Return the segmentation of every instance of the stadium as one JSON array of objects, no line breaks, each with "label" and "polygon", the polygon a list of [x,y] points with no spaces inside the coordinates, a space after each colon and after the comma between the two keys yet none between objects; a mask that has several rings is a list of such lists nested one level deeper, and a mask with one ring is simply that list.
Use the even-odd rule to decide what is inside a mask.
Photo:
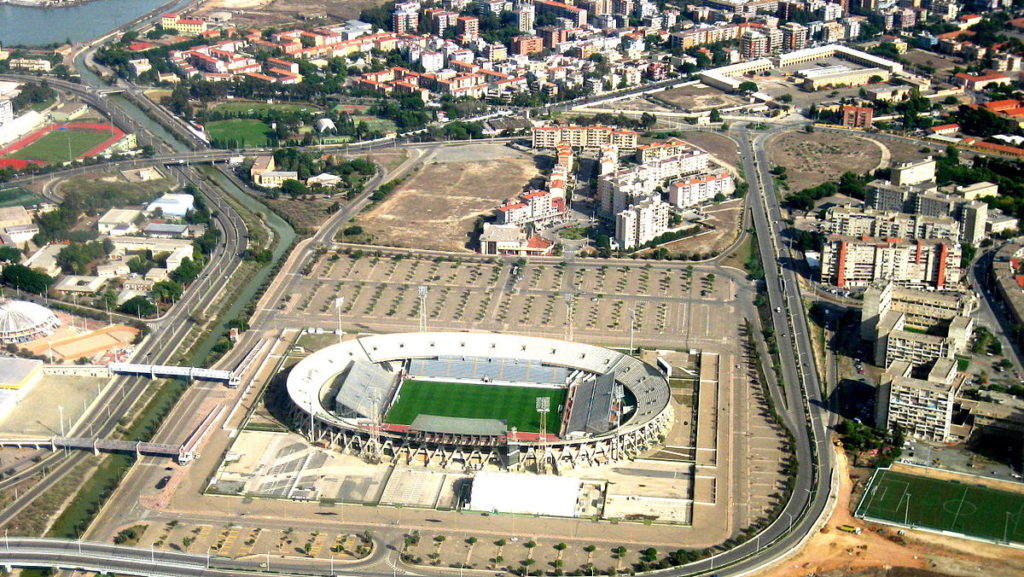
[{"label": "stadium", "polygon": [[659,443],[672,425],[671,393],[666,377],[656,368],[628,355],[596,346],[537,337],[484,333],[424,332],[366,336],[320,349],[294,366],[286,379],[291,417],[314,442],[362,456],[370,461],[470,470],[490,469],[550,471],[599,466],[634,457]]}]

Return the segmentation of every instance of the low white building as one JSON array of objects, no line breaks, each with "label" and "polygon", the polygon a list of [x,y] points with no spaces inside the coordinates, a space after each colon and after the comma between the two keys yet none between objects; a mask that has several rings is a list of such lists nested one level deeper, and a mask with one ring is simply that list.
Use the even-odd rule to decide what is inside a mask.
[{"label": "low white building", "polygon": [[704,174],[672,183],[669,188],[669,203],[678,208],[693,206],[712,200],[719,194],[730,195],[735,189],[734,180],[730,174],[726,172],[715,174]]},{"label": "low white building", "polygon": [[540,475],[481,471],[473,478],[470,499],[467,508],[475,511],[496,512],[564,517],[578,517],[582,506],[580,500],[584,481],[578,478],[548,475]]},{"label": "low white building", "polygon": [[183,217],[194,208],[194,197],[189,194],[166,194],[147,205],[146,214],[152,214],[159,208],[165,216]]}]

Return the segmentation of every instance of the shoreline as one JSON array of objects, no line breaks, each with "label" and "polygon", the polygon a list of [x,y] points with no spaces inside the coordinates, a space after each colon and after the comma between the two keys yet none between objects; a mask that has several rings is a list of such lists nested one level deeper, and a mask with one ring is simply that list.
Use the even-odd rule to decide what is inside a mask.
[{"label": "shoreline", "polygon": [[94,1],[92,0],[45,0],[41,1],[33,0],[0,0],[0,5],[7,5],[30,8],[46,9],[68,7],[76,6]]}]

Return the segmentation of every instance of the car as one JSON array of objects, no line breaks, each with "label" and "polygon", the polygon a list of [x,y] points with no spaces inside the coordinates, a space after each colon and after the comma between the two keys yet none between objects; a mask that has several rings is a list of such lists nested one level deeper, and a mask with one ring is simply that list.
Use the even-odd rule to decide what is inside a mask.
[{"label": "car", "polygon": [[168,475],[163,477],[156,483],[155,488],[161,490],[165,488],[172,476]]}]

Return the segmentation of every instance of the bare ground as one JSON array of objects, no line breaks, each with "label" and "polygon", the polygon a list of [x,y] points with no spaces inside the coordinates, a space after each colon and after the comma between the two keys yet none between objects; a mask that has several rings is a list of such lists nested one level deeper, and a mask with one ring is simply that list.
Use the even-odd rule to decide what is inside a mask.
[{"label": "bare ground", "polygon": [[743,100],[714,88],[701,85],[695,85],[676,88],[653,94],[653,98],[673,106],[692,111],[702,111],[717,108],[736,106],[743,104]]},{"label": "bare ground", "polygon": [[494,209],[506,199],[516,196],[537,173],[533,160],[525,155],[498,160],[456,163],[437,163],[427,166],[385,200],[360,219],[360,223],[376,244],[438,250],[466,250],[477,217],[490,215]]},{"label": "bare ground", "polygon": [[767,148],[770,162],[774,165],[787,167],[789,190],[798,191],[832,180],[837,180],[843,172],[849,171],[863,173],[876,168],[882,158],[882,151],[879,147],[877,141],[870,141],[858,136],[844,134],[819,132],[812,133],[798,132],[787,132],[771,138],[768,143]]},{"label": "bare ground", "polygon": [[739,224],[742,213],[743,201],[739,199],[728,201],[707,210],[708,223],[714,227],[714,231],[697,236],[678,240],[663,246],[674,252],[696,254],[721,253],[731,246],[736,239],[739,231]]},{"label": "bare ground", "polygon": [[694,132],[685,132],[681,138],[686,141],[708,152],[714,157],[722,162],[726,163],[731,168],[735,168],[739,163],[739,155],[736,143],[728,137],[718,134],[706,132],[692,131]]},{"label": "bare ground", "polygon": [[230,11],[233,15],[231,23],[237,26],[264,26],[274,24],[298,23],[304,15],[324,13],[331,20],[343,21],[349,19],[357,18],[363,9],[386,3],[382,0],[210,0],[197,11],[198,16],[218,11]]}]

